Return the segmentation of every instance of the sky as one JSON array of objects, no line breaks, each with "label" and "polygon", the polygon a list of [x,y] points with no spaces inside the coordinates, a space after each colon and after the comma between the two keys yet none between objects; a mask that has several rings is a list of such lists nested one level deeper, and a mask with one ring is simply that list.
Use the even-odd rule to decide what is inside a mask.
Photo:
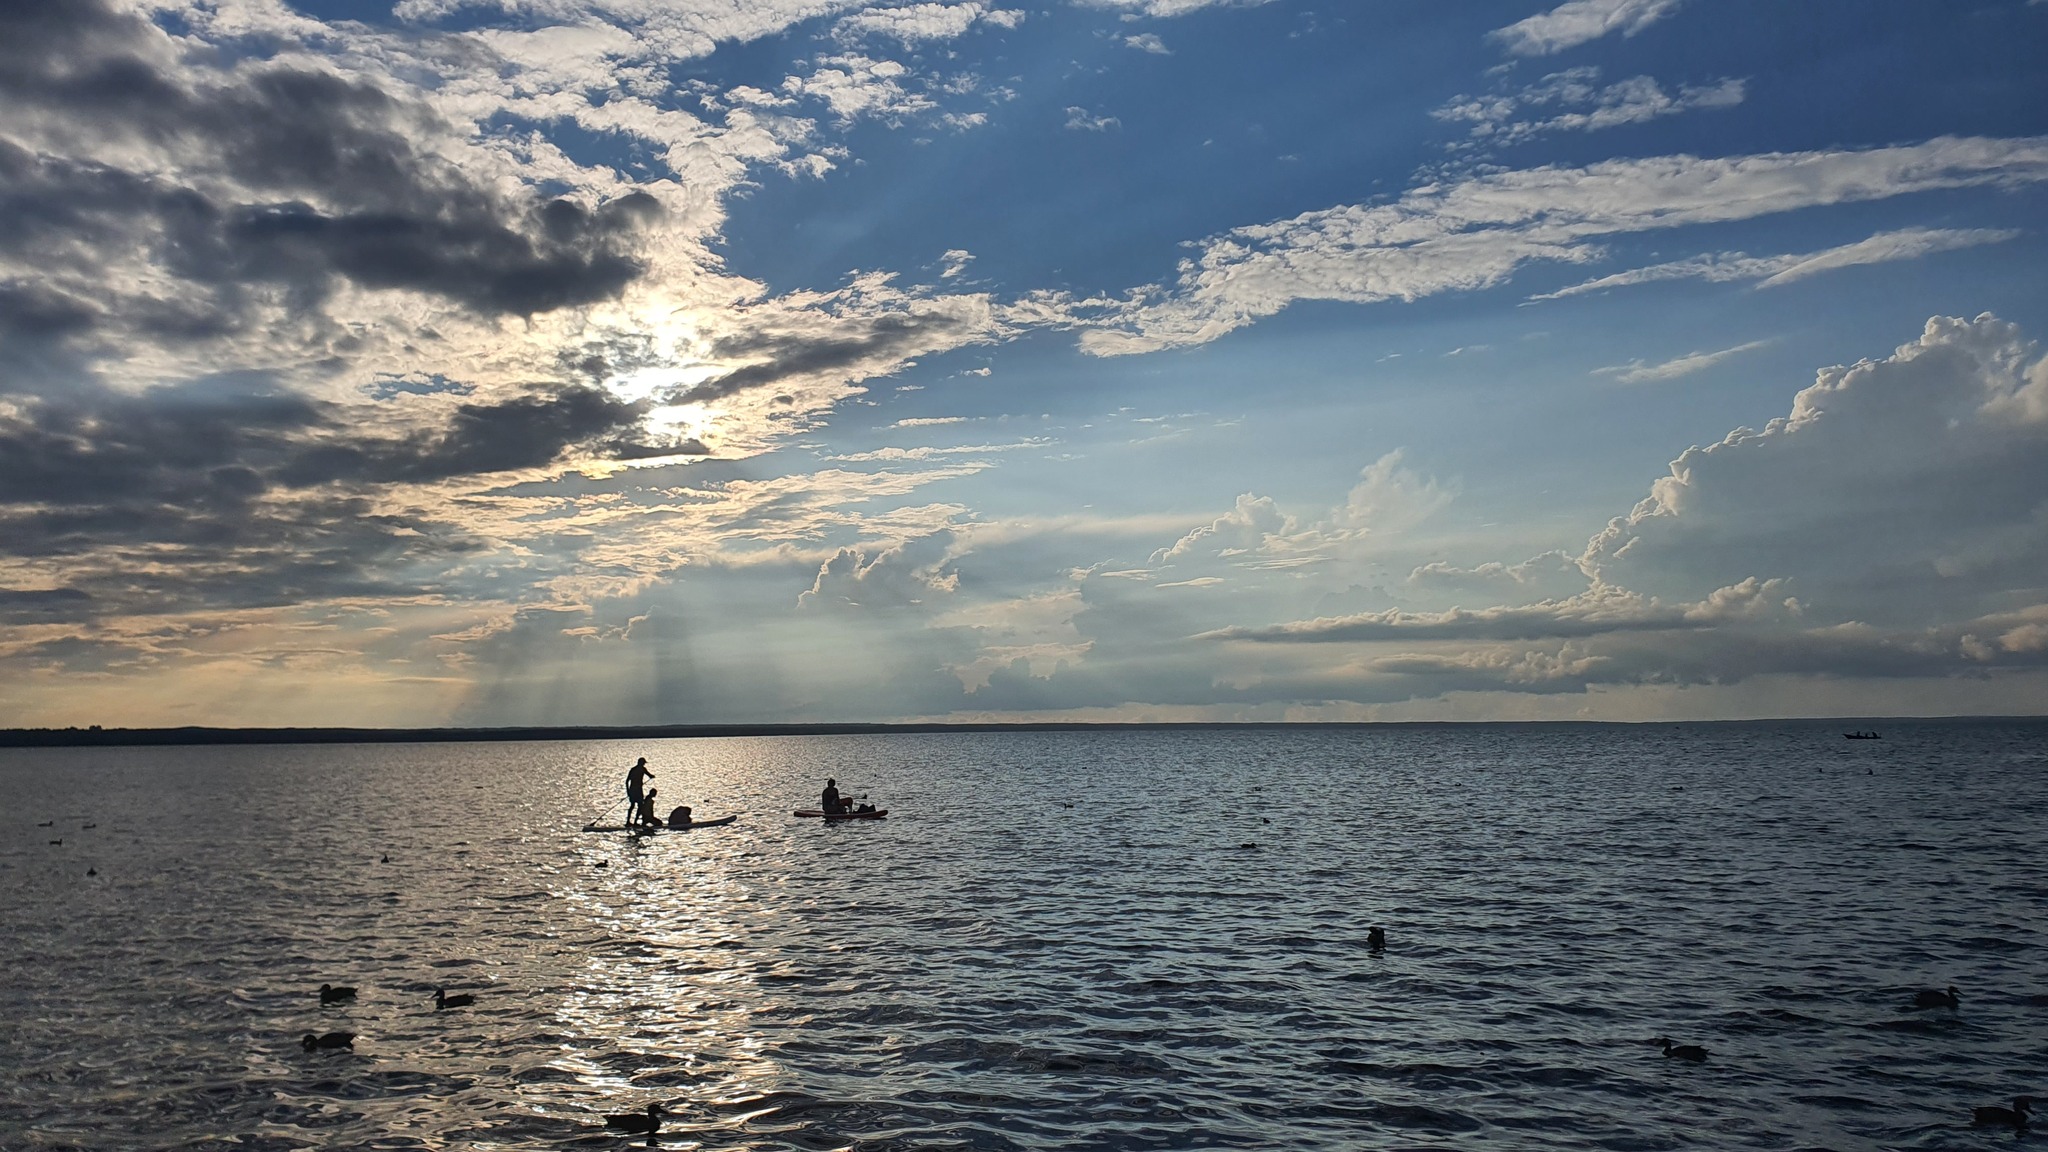
[{"label": "sky", "polygon": [[1038,0],[19,0],[0,6],[0,726],[689,724],[959,721],[1603,720],[2041,713],[2048,687],[2048,3],[2025,0]]}]

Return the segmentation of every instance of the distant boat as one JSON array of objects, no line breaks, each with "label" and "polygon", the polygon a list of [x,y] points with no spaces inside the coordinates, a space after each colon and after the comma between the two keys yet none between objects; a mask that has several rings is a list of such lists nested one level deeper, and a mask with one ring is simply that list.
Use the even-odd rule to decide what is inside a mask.
[{"label": "distant boat", "polygon": [[1867,740],[1882,739],[1881,735],[1873,730],[1866,732],[1843,733],[1845,739],[1858,740]]}]

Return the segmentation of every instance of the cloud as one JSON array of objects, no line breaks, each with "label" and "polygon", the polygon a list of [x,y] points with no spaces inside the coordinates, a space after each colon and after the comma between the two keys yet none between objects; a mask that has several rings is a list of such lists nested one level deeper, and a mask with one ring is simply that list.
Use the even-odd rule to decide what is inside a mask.
[{"label": "cloud", "polygon": [[2036,596],[2048,559],[2048,407],[2038,353],[2015,326],[1985,314],[1973,320],[1934,317],[1919,338],[1885,358],[1825,369],[1794,398],[1790,414],[1682,453],[1636,507],[1591,539],[1578,563],[1599,581],[1679,591],[1727,583],[1735,571],[1790,578],[1815,611],[1876,624],[1926,624],[2000,610],[2013,595]]},{"label": "cloud", "polygon": [[103,306],[72,317],[79,335],[102,330],[155,340],[216,336],[255,326],[267,288],[296,299],[300,308],[320,304],[345,287],[425,293],[480,313],[524,316],[615,298],[646,271],[639,237],[665,215],[659,198],[633,191],[596,204],[512,190],[448,160],[439,147],[458,132],[423,101],[295,59],[207,72],[180,66],[164,33],[138,17],[89,0],[72,5],[13,7],[0,21],[0,37],[19,48],[0,54],[0,89],[10,105],[13,139],[0,139],[0,196],[11,224],[0,230],[0,268],[35,269],[53,303],[62,298],[101,300]]},{"label": "cloud", "polygon": [[1618,32],[1629,37],[1678,10],[1683,0],[1569,0],[1555,8],[1493,31],[1488,36],[1511,54],[1523,56],[1549,55]]},{"label": "cloud", "polygon": [[1094,646],[1077,628],[1073,619],[1087,607],[1078,589],[1064,588],[1033,596],[957,607],[931,621],[931,628],[963,635],[973,646],[973,657],[949,662],[946,666],[969,695],[988,688],[997,675],[1008,670],[1044,680],[1067,668],[1078,667]]},{"label": "cloud", "polygon": [[[1746,85],[1741,79],[1725,79],[1707,86],[1681,86],[1674,95],[1649,76],[1639,76],[1598,87],[1599,68],[1589,66],[1552,74],[1513,93],[1483,97],[1459,96],[1431,113],[1438,120],[1471,123],[1470,142],[1507,145],[1519,143],[1545,133],[1563,131],[1593,131],[1641,122],[1696,109],[1730,107],[1743,102]],[[1536,118],[1527,116],[1531,109],[1574,109]]]},{"label": "cloud", "polygon": [[1126,46],[1151,54],[1168,55],[1172,54],[1159,36],[1152,33],[1144,33],[1124,37],[1123,42]]},{"label": "cloud", "polygon": [[1423,185],[1390,204],[1344,206],[1235,230],[1203,242],[1170,288],[1143,289],[1127,301],[1094,303],[1099,327],[1082,332],[1082,348],[1097,355],[1120,355],[1205,343],[1301,300],[1388,301],[1492,287],[1533,261],[1582,263],[1599,257],[1598,237],[1742,220],[1826,205],[1869,201],[1937,189],[2048,181],[2048,139],[1939,138],[1922,144],[1862,151],[1775,153],[1716,159],[1679,156],[1609,161],[1583,168],[1547,167],[1477,176],[1448,186]]},{"label": "cloud", "polygon": [[1153,552],[1151,563],[1158,565],[1197,555],[1231,556],[1259,550],[1270,538],[1292,532],[1295,522],[1279,510],[1270,498],[1247,493],[1239,496],[1232,510],[1221,517],[1192,529],[1173,544]]},{"label": "cloud", "polygon": [[1065,127],[1070,130],[1104,132],[1122,127],[1120,120],[1112,116],[1097,116],[1089,113],[1087,109],[1077,106],[1070,106],[1065,109],[1067,117]]},{"label": "cloud", "polygon": [[1079,0],[1090,7],[1116,9],[1147,16],[1167,18],[1182,16],[1212,7],[1253,7],[1272,2],[1272,0]]},{"label": "cloud", "polygon": [[834,28],[833,35],[847,43],[876,36],[894,39],[907,46],[959,37],[980,21],[1007,28],[1020,23],[1024,13],[1015,10],[997,11],[979,2],[956,3],[916,3],[894,8],[872,7],[842,18]]},{"label": "cloud", "polygon": [[1586,578],[1576,563],[1576,553],[1557,548],[1513,565],[1493,560],[1466,569],[1442,560],[1415,567],[1403,582],[1410,588],[1429,594],[1455,594],[1473,592],[1492,594],[1526,594],[1532,590],[1560,600],[1575,595],[1586,587]]},{"label": "cloud", "polygon": [[1717,590],[1698,603],[1667,605],[1622,588],[1597,584],[1584,594],[1564,600],[1472,610],[1457,608],[1438,613],[1419,613],[1397,610],[1291,623],[1265,628],[1233,627],[1202,634],[1197,639],[1292,643],[1452,640],[1523,640],[1590,637],[1614,632],[1685,630],[1770,614],[1782,598],[1782,582],[1751,579]]},{"label": "cloud", "polygon": [[698,402],[777,390],[841,395],[850,382],[888,375],[918,356],[998,339],[1012,329],[997,316],[987,295],[929,296],[893,285],[890,275],[871,274],[857,277],[846,288],[830,292],[796,293],[758,307],[732,309],[734,324],[702,348],[703,362],[716,367],[713,375],[675,390],[676,398]]},{"label": "cloud", "polygon": [[1909,228],[1876,234],[1856,242],[1812,253],[1757,257],[1738,252],[1714,253],[1613,274],[1536,296],[1531,300],[1549,300],[1639,284],[1682,279],[1699,279],[1711,282],[1756,281],[1760,287],[1780,286],[1828,270],[1917,258],[1929,254],[2012,240],[2021,234],[2018,230]]},{"label": "cloud", "polygon": [[926,94],[909,91],[904,85],[911,71],[899,61],[875,59],[862,54],[822,57],[809,77],[790,76],[783,81],[783,90],[793,96],[824,101],[845,125],[866,117],[894,123],[937,108],[937,102]]},{"label": "cloud", "polygon": [[1984,698],[2008,699],[2048,662],[2048,358],[2014,326],[1987,315],[1970,320],[1935,317],[1917,339],[1884,358],[1824,370],[1793,399],[1790,415],[1683,453],[1628,516],[1616,518],[1575,556],[1553,551],[1516,565],[1429,563],[1413,569],[1402,591],[1431,598],[1476,595],[1496,602],[1429,609],[1407,606],[1198,630],[1193,639],[1216,647],[1219,678],[1241,700],[1324,699],[1370,702],[1472,693],[1563,694],[1607,686],[1726,686],[1762,678],[1984,682]]},{"label": "cloud", "polygon": [[902,607],[956,591],[958,575],[947,570],[955,538],[951,531],[940,531],[873,552],[864,547],[843,547],[819,566],[813,586],[798,595],[798,608],[814,611]]},{"label": "cloud", "polygon": [[[1193,568],[1272,570],[1304,566],[1349,557],[1362,550],[1370,550],[1426,521],[1455,499],[1450,488],[1403,465],[1405,452],[1396,448],[1364,468],[1343,503],[1305,520],[1283,511],[1273,499],[1251,493],[1240,494],[1230,512],[1191,529],[1172,544],[1154,551],[1148,562],[1155,567],[1187,571]],[[1205,586],[1190,578],[1165,586]]]},{"label": "cloud", "polygon": [[1052,442],[1044,439],[1032,439],[1013,443],[962,445],[942,447],[926,446],[911,448],[890,447],[864,452],[835,454],[824,458],[836,462],[889,462],[933,460],[951,456],[991,455],[1006,452],[1047,447]]},{"label": "cloud", "polygon": [[1596,369],[1594,373],[1612,375],[1621,383],[1628,384],[1669,380],[1702,371],[1730,358],[1767,345],[1770,341],[1753,341],[1723,350],[1711,352],[1696,352],[1654,365],[1635,360],[1628,365]]}]

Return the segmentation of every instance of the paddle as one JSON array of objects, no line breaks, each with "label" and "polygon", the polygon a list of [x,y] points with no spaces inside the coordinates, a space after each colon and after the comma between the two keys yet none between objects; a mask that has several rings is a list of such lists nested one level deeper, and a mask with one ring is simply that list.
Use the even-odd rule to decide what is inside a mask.
[{"label": "paddle", "polygon": [[596,818],[586,824],[582,830],[587,832],[595,829],[601,820],[608,816],[618,805],[624,801],[623,795]]}]

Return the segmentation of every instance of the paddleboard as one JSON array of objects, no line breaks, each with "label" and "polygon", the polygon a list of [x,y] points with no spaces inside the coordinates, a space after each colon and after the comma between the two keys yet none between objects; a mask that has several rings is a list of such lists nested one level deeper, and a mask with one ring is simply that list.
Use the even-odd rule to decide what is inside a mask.
[{"label": "paddleboard", "polygon": [[808,818],[823,818],[827,820],[862,819],[879,819],[888,816],[888,810],[882,810],[866,812],[848,812],[829,815],[820,809],[794,810],[793,816]]},{"label": "paddleboard", "polygon": [[619,832],[648,833],[667,830],[675,830],[686,831],[701,828],[726,826],[736,821],[738,815],[730,815],[713,819],[693,820],[690,825],[680,828],[670,828],[666,825],[650,826],[600,825],[586,825],[581,831],[600,833],[615,833]]}]

